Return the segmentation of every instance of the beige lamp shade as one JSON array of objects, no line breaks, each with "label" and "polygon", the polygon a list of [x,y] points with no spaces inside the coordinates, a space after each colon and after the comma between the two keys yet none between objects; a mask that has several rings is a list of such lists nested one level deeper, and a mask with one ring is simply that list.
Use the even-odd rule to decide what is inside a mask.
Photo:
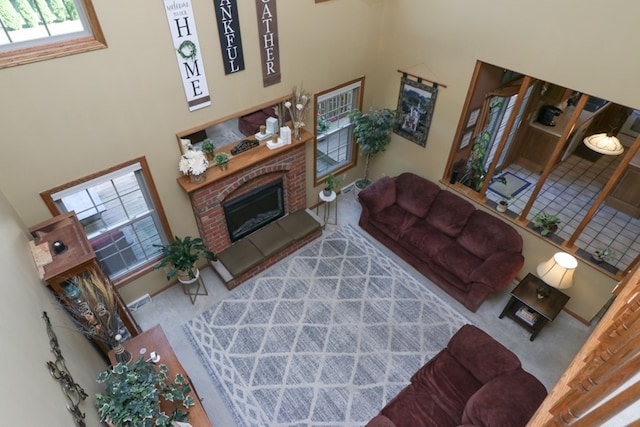
[{"label": "beige lamp shade", "polygon": [[602,154],[609,155],[618,155],[624,152],[624,148],[617,137],[610,135],[606,133],[599,133],[601,134],[596,134],[586,137],[583,141],[586,146],[592,150]]},{"label": "beige lamp shade", "polygon": [[571,287],[573,284],[573,273],[578,264],[576,258],[570,254],[563,252],[556,252],[552,258],[538,265],[536,271],[539,278],[549,285],[558,289],[565,289]]}]

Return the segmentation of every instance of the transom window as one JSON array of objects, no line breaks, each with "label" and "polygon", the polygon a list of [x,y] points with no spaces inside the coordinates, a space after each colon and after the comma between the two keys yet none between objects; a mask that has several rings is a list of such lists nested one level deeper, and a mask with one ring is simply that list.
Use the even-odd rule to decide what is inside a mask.
[{"label": "transom window", "polygon": [[169,232],[144,157],[111,170],[45,192],[41,195],[54,215],[66,212],[75,211],[104,270],[111,280],[118,284],[135,272],[155,264],[159,256],[158,250],[153,244],[166,244]]},{"label": "transom window", "polygon": [[353,127],[349,115],[356,110],[360,109],[362,105],[362,96],[364,76],[329,90],[315,94],[315,100],[316,112],[315,116],[316,132],[315,175],[316,181],[320,181],[330,173],[336,173],[347,169],[356,165],[355,146],[355,141],[353,137]]},{"label": "transom window", "polygon": [[2,29],[0,33],[0,68],[8,67],[107,47],[90,0],[0,0],[0,22]]}]

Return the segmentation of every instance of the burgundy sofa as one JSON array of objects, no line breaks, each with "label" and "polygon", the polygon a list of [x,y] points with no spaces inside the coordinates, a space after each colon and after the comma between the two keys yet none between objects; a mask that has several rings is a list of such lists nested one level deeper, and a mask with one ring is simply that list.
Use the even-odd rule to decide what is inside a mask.
[{"label": "burgundy sofa", "polygon": [[517,356],[483,331],[472,325],[464,325],[451,339],[447,346],[414,374],[407,386],[382,409],[380,413],[368,423],[366,427],[445,427],[449,426],[470,427],[524,427],[547,395],[545,387],[531,374],[523,370]]},{"label": "burgundy sofa", "polygon": [[439,185],[412,173],[403,173],[395,177],[383,177],[360,192],[358,197],[363,209],[359,220],[360,226],[469,309],[474,312],[491,293],[505,289],[523,266],[524,260],[522,253],[523,239],[513,227],[500,219],[474,207],[471,203],[449,191],[440,189]]}]

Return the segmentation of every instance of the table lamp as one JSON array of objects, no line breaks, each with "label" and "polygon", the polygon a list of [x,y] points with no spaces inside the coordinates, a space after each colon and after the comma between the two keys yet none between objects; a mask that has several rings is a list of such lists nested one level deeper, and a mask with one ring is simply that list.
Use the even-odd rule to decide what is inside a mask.
[{"label": "table lamp", "polygon": [[[538,277],[544,281],[548,285],[558,289],[565,289],[573,286],[573,273],[577,266],[577,259],[570,254],[565,252],[557,252],[550,259],[539,264],[536,270]],[[549,289],[538,288],[537,291],[539,299],[546,298],[549,294]]]}]

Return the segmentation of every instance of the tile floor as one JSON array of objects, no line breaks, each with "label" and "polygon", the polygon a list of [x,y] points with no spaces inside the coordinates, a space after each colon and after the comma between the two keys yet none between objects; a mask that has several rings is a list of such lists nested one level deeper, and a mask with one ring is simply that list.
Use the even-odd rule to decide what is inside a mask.
[{"label": "tile floor", "polygon": [[[594,163],[572,154],[567,159],[556,166],[545,183],[528,216],[530,220],[539,212],[543,210],[550,214],[557,215],[561,221],[557,236],[565,240],[569,239],[580,223],[600,191],[609,179],[622,156],[602,156]],[[615,252],[613,259],[608,262],[623,271],[640,254],[640,218],[634,218],[603,203],[576,242],[577,246],[590,254],[597,248],[611,247]],[[531,183],[529,187],[510,201],[510,210],[520,213],[527,202],[540,175],[513,163],[506,170]],[[489,190],[486,197],[495,202],[499,200],[500,196]]]},{"label": "tile floor", "polygon": [[[486,331],[519,356],[525,369],[535,375],[550,390],[596,325],[586,326],[563,311],[556,319],[545,327],[535,341],[531,342],[527,331],[508,318],[498,319],[499,314],[509,298],[509,292],[515,284],[507,290],[490,296],[476,313],[471,313],[456,301],[371,237],[371,242],[452,307],[458,307],[461,313],[473,323]],[[201,272],[209,293],[209,296],[199,296],[193,305],[179,286],[174,286],[153,297],[151,302],[139,308],[132,313],[141,326],[145,330],[157,324],[161,324],[171,344],[190,377],[203,401],[203,405],[215,427],[235,427],[236,423],[231,413],[182,329],[183,324],[230,294],[212,269],[206,268]],[[339,195],[338,226],[349,224],[359,229],[357,223],[360,212],[360,206],[351,193]],[[328,225],[324,233],[330,233],[334,227]],[[320,207],[319,217],[324,213]]]}]

